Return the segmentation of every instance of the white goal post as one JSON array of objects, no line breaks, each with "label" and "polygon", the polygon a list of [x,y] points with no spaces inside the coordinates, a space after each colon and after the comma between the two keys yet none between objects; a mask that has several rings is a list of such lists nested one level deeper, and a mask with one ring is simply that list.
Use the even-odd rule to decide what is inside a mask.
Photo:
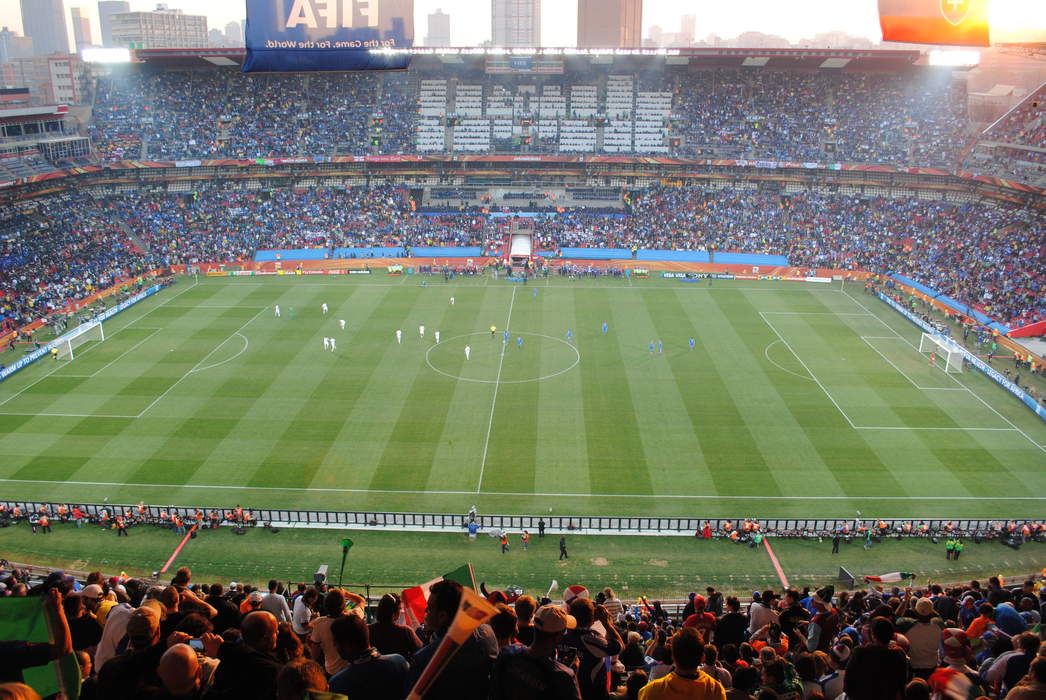
[{"label": "white goal post", "polygon": [[942,335],[923,332],[920,339],[919,352],[923,354],[935,353],[943,369],[949,373],[961,373],[964,359],[963,354],[958,344],[950,338]]},{"label": "white goal post", "polygon": [[89,341],[105,341],[104,331],[102,321],[91,321],[81,325],[69,332],[58,338],[56,347],[58,359],[73,360],[75,356],[75,349]]}]

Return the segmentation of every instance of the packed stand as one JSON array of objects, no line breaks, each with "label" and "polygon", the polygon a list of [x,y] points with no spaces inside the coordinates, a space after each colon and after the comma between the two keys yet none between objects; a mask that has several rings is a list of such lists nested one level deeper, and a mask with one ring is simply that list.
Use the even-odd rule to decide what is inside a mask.
[{"label": "packed stand", "polygon": [[[1038,700],[1046,696],[1046,647],[1042,616],[1046,602],[1045,574],[1013,585],[996,578],[957,586],[889,587],[837,592],[833,587],[760,591],[743,601],[709,587],[704,594],[690,593],[683,606],[640,598],[635,604],[618,598],[610,587],[594,594],[580,584],[566,587],[561,601],[522,595],[518,588],[486,594],[498,612],[468,636],[424,696],[432,700],[655,700],[686,697],[701,700],[964,700],[975,698]],[[357,593],[319,583],[294,585],[271,579],[261,590],[241,582],[198,584],[185,566],[165,585],[93,573],[80,582],[60,571],[38,580],[1,562],[0,596],[40,597],[54,634],[52,643],[0,642],[0,683],[21,683],[24,670],[74,652],[83,671],[81,698],[115,700],[146,698],[301,700],[325,691],[350,700],[402,700],[423,674],[458,613],[463,586],[447,578],[431,586],[423,619],[416,619],[400,596],[387,593],[374,604]],[[0,693],[19,686],[0,685]]]},{"label": "packed stand", "polygon": [[[691,73],[682,78],[670,74],[554,76],[528,78],[528,89],[551,87],[563,106],[552,112],[510,106],[508,117],[496,95],[512,94],[520,79],[506,76],[459,77],[483,89],[477,113],[468,116],[494,128],[494,140],[480,150],[537,150],[527,139],[509,138],[494,124],[500,119],[510,125],[541,115],[538,142],[548,144],[551,152],[571,150],[548,133],[566,133],[612,106],[603,92],[593,92],[585,110],[573,110],[575,86],[605,91],[604,82],[618,78],[632,85],[636,113],[616,114],[628,123],[625,151],[644,152],[637,112],[643,95],[671,95],[664,125],[673,154],[832,162],[884,163],[955,168],[960,148],[967,140],[963,89],[951,82],[948,73],[928,70],[889,74],[830,72],[747,71],[726,69]],[[383,153],[414,153],[419,110],[419,81],[428,74],[362,75],[259,75],[220,70],[150,72],[136,69],[100,78],[92,135],[99,151],[108,159],[137,158],[142,144],[148,159],[170,159]],[[487,116],[495,101],[503,111]]]},{"label": "packed stand", "polygon": [[1043,101],[1046,97],[1046,86],[1024,100],[1023,104],[1009,113],[982,136],[983,140],[1000,142],[1042,148],[1046,148],[1046,105]]}]

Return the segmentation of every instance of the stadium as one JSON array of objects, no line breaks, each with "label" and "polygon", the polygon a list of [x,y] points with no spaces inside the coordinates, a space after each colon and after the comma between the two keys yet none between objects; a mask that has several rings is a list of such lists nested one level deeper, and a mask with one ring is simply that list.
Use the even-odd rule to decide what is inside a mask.
[{"label": "stadium", "polygon": [[[372,607],[388,592],[407,591],[468,561],[466,587],[490,589],[492,602],[577,596],[620,608],[620,641],[661,664],[671,644],[648,633],[664,622],[645,598],[707,634],[702,606],[728,616],[722,597],[790,589],[822,626],[834,603],[850,622],[890,604],[891,630],[938,617],[949,629],[970,627],[961,600],[987,601],[1012,650],[1040,631],[1046,558],[1046,294],[1046,82],[989,118],[976,110],[961,68],[933,65],[926,50],[766,49],[505,50],[475,48],[414,50],[408,71],[334,73],[243,73],[244,50],[144,49],[130,63],[98,66],[85,107],[21,106],[0,110],[0,571],[5,593],[100,570],[106,597],[134,599],[189,566],[198,580],[233,581],[236,606],[267,581],[344,584]],[[781,604],[779,633],[825,658],[777,650],[822,692],[858,640],[800,641]],[[620,683],[644,666],[610,653]],[[984,686],[1003,698],[1016,682],[990,676]],[[895,588],[913,575],[925,599]],[[757,593],[750,620],[773,602]],[[135,688],[97,697],[144,697]]]}]

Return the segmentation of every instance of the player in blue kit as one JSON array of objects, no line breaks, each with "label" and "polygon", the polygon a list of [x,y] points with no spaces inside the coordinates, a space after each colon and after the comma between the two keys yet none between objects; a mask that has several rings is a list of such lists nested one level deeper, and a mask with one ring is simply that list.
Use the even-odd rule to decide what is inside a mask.
[{"label": "player in blue kit", "polygon": [[517,336],[517,347],[521,349],[523,345],[523,340],[521,336]]},{"label": "player in blue kit", "polygon": [[663,354],[663,341],[658,340],[658,352],[659,354]]},{"label": "player in blue kit", "polygon": [[695,345],[696,343],[695,338],[691,337],[689,340],[689,346],[691,351],[695,350]]},{"label": "player in blue kit", "polygon": [[649,353],[652,354],[654,353],[654,342],[652,339],[649,344]]},{"label": "player in blue kit", "polygon": [[606,335],[609,327],[607,322],[604,321],[602,324],[602,331],[603,335]]},{"label": "player in blue kit", "polygon": [[566,338],[568,342],[572,341],[573,334],[571,328],[567,330]]},{"label": "player in blue kit", "polygon": [[510,335],[508,330],[505,330],[503,334],[503,343],[506,344],[509,342]]}]

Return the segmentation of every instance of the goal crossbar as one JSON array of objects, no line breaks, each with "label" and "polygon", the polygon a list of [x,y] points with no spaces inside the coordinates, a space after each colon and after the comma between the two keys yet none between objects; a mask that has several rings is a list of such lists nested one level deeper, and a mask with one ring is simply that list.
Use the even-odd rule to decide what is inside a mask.
[{"label": "goal crossbar", "polygon": [[941,361],[943,369],[949,373],[961,373],[964,359],[960,346],[952,339],[943,335],[923,332],[920,339],[919,352],[923,354],[932,354],[936,357],[932,361]]},{"label": "goal crossbar", "polygon": [[94,341],[101,341],[105,339],[102,321],[91,321],[81,325],[57,339],[57,359],[74,360],[76,348],[87,342]]}]

